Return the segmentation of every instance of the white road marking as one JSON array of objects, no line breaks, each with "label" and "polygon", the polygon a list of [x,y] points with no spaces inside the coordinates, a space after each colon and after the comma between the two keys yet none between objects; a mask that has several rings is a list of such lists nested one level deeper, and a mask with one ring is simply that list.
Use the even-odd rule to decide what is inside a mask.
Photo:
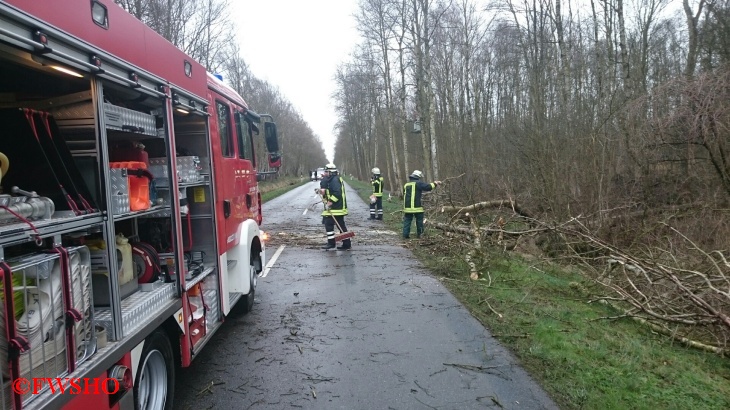
[{"label": "white road marking", "polygon": [[308,210],[308,208],[305,208],[305,209],[302,215],[306,215],[306,214]]},{"label": "white road marking", "polygon": [[266,277],[279,256],[282,252],[285,247],[285,245],[281,245],[277,250],[273,256],[269,261],[266,266],[263,273],[262,277]]}]

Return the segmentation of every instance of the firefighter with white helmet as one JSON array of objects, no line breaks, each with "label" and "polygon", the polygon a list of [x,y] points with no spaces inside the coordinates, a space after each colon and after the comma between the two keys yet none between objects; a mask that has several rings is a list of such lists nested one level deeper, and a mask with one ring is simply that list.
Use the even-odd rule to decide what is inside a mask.
[{"label": "firefighter with white helmet", "polygon": [[320,248],[327,250],[335,248],[339,250],[347,250],[351,248],[351,241],[349,237],[342,241],[342,245],[336,247],[335,232],[335,226],[337,226],[341,232],[347,232],[344,216],[348,214],[344,180],[339,175],[336,166],[332,163],[328,163],[324,168],[324,175],[320,183],[320,193],[325,203],[325,208],[322,214],[322,222],[325,226],[327,238],[327,243]]},{"label": "firefighter with white helmet", "polygon": [[374,167],[371,171],[372,174],[371,181],[373,192],[370,198],[370,220],[383,220],[383,214],[382,201],[384,180],[378,167]]},{"label": "firefighter with white helmet", "polygon": [[422,206],[422,193],[431,191],[441,184],[441,181],[436,181],[432,183],[427,183],[420,180],[423,176],[422,172],[415,169],[409,177],[409,181],[404,185],[403,192],[403,210],[404,214],[403,221],[403,230],[402,234],[404,239],[409,239],[412,221],[415,216],[416,222],[417,237],[420,238],[424,230],[423,224],[424,214],[424,210]]}]

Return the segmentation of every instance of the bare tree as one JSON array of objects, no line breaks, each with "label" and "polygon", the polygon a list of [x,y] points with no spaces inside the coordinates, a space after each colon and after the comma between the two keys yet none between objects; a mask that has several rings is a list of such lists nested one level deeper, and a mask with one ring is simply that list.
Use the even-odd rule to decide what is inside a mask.
[{"label": "bare tree", "polygon": [[[376,73],[372,57],[368,54],[368,50],[360,50],[360,57],[356,58],[356,62],[341,66],[336,73],[337,89],[335,94],[336,108],[341,117],[341,121],[338,125],[339,133],[337,141],[338,146],[348,145],[349,156],[343,161],[351,161],[354,166],[355,174],[361,177],[369,175],[369,169],[368,165],[372,159],[367,157],[371,154],[372,141],[376,136],[376,124],[373,120],[378,110],[381,95],[379,91],[383,85],[377,81],[380,76]],[[338,152],[338,162],[343,163]]]},{"label": "bare tree", "polygon": [[231,25],[228,19],[229,9],[228,0],[198,0],[201,4],[195,17],[189,25],[182,49],[213,72],[218,71],[220,62],[225,58],[226,38],[231,32]]},{"label": "bare tree", "polygon": [[211,71],[216,71],[220,62],[224,58],[223,53],[228,42],[224,40],[231,27],[230,23],[227,19],[229,6],[227,0],[116,0],[117,3],[176,46],[198,61]]},{"label": "bare tree", "polygon": [[631,80],[631,68],[629,56],[629,48],[626,31],[624,0],[616,0],[615,11],[618,25],[619,47],[620,60],[619,61],[621,69],[622,87],[625,94],[631,94],[630,90],[631,88],[630,82]]},{"label": "bare tree", "polygon": [[[380,65],[379,69],[383,84],[382,92],[384,105],[382,109],[385,123],[385,137],[389,151],[391,162],[385,172],[392,170],[399,180],[399,157],[395,142],[395,106],[393,94],[391,58],[391,52],[392,34],[397,23],[397,13],[393,10],[394,2],[383,0],[367,0],[360,3],[360,9],[357,18],[358,28],[373,49],[373,55],[379,56]],[[377,148],[372,165],[378,165]]]},{"label": "bare tree", "polygon": [[114,0],[116,4],[120,5],[123,8],[138,19],[144,22],[144,18],[148,13],[148,9],[149,1],[141,0]]},{"label": "bare tree", "polygon": [[696,12],[693,12],[689,0],[683,0],[682,4],[686,19],[688,32],[688,40],[687,60],[685,72],[686,77],[691,78],[694,74],[697,61],[698,49],[700,41],[699,20],[703,8],[705,4],[705,0],[699,0]]},{"label": "bare tree", "polygon": [[710,71],[730,63],[730,1],[726,0],[717,0],[707,3],[705,18],[700,22],[702,35],[699,39],[702,65],[703,70]]},{"label": "bare tree", "polygon": [[431,46],[433,32],[438,21],[438,15],[433,17],[435,0],[411,0],[412,18],[410,30],[413,40],[413,51],[415,58],[416,76],[416,92],[418,103],[418,111],[422,129],[421,132],[423,152],[423,163],[427,178],[439,179],[438,150],[438,139],[435,133],[435,129],[434,94],[432,86],[431,59]]},{"label": "bare tree", "polygon": [[[398,71],[400,82],[397,93],[399,98],[401,119],[400,117],[400,138],[402,146],[403,169],[395,169],[394,175],[397,181],[402,181],[406,175],[410,173],[409,160],[409,146],[408,141],[409,133],[408,128],[409,118],[409,110],[407,105],[408,99],[407,75],[410,65],[407,63],[410,59],[407,54],[407,49],[409,45],[407,41],[409,11],[408,0],[400,0],[397,11],[400,18],[399,24],[394,27],[394,37],[396,44],[396,49],[398,60]],[[391,185],[391,189],[395,189],[395,185]]]}]

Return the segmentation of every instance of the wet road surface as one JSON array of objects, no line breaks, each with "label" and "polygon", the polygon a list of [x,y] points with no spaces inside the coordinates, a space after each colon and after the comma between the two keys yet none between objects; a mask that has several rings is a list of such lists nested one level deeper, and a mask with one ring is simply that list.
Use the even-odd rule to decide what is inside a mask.
[{"label": "wet road surface", "polygon": [[368,221],[368,206],[348,187],[349,216],[345,218],[349,229],[356,233],[351,251],[323,251],[318,248],[326,242],[320,215],[323,206],[316,200],[314,190],[319,183],[311,182],[265,204],[263,229],[273,236],[266,249],[268,268],[259,280],[253,313],[230,316],[191,366],[178,372],[175,403],[177,409],[471,409],[495,408],[516,409],[553,409],[558,408],[515,361],[441,284],[421,267],[397,235],[379,228],[381,223]]}]

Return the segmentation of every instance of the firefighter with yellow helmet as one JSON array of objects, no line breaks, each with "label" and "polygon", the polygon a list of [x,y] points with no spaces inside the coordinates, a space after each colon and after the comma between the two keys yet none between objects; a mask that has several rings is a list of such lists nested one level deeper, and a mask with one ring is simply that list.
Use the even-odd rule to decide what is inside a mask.
[{"label": "firefighter with yellow helmet", "polygon": [[320,183],[320,193],[326,206],[322,214],[322,222],[325,226],[327,238],[327,243],[320,248],[327,250],[335,248],[339,250],[347,250],[351,248],[351,239],[347,238],[343,240],[341,246],[336,247],[335,232],[335,225],[342,232],[347,232],[347,228],[345,222],[345,217],[348,213],[344,180],[339,175],[336,166],[332,163],[328,163],[324,169],[324,175]]},{"label": "firefighter with yellow helmet", "polygon": [[384,180],[378,167],[374,167],[371,171],[372,172],[371,183],[373,190],[373,192],[370,198],[370,220],[383,220],[383,212],[382,201]]},{"label": "firefighter with yellow helmet", "polygon": [[403,192],[403,210],[404,214],[403,221],[403,229],[402,233],[404,239],[409,239],[412,222],[415,217],[416,221],[416,236],[420,238],[424,230],[423,222],[424,218],[424,211],[421,198],[423,192],[431,191],[441,184],[441,181],[436,181],[431,183],[427,183],[420,180],[423,176],[422,172],[415,169],[409,177],[409,181],[404,185]]}]

